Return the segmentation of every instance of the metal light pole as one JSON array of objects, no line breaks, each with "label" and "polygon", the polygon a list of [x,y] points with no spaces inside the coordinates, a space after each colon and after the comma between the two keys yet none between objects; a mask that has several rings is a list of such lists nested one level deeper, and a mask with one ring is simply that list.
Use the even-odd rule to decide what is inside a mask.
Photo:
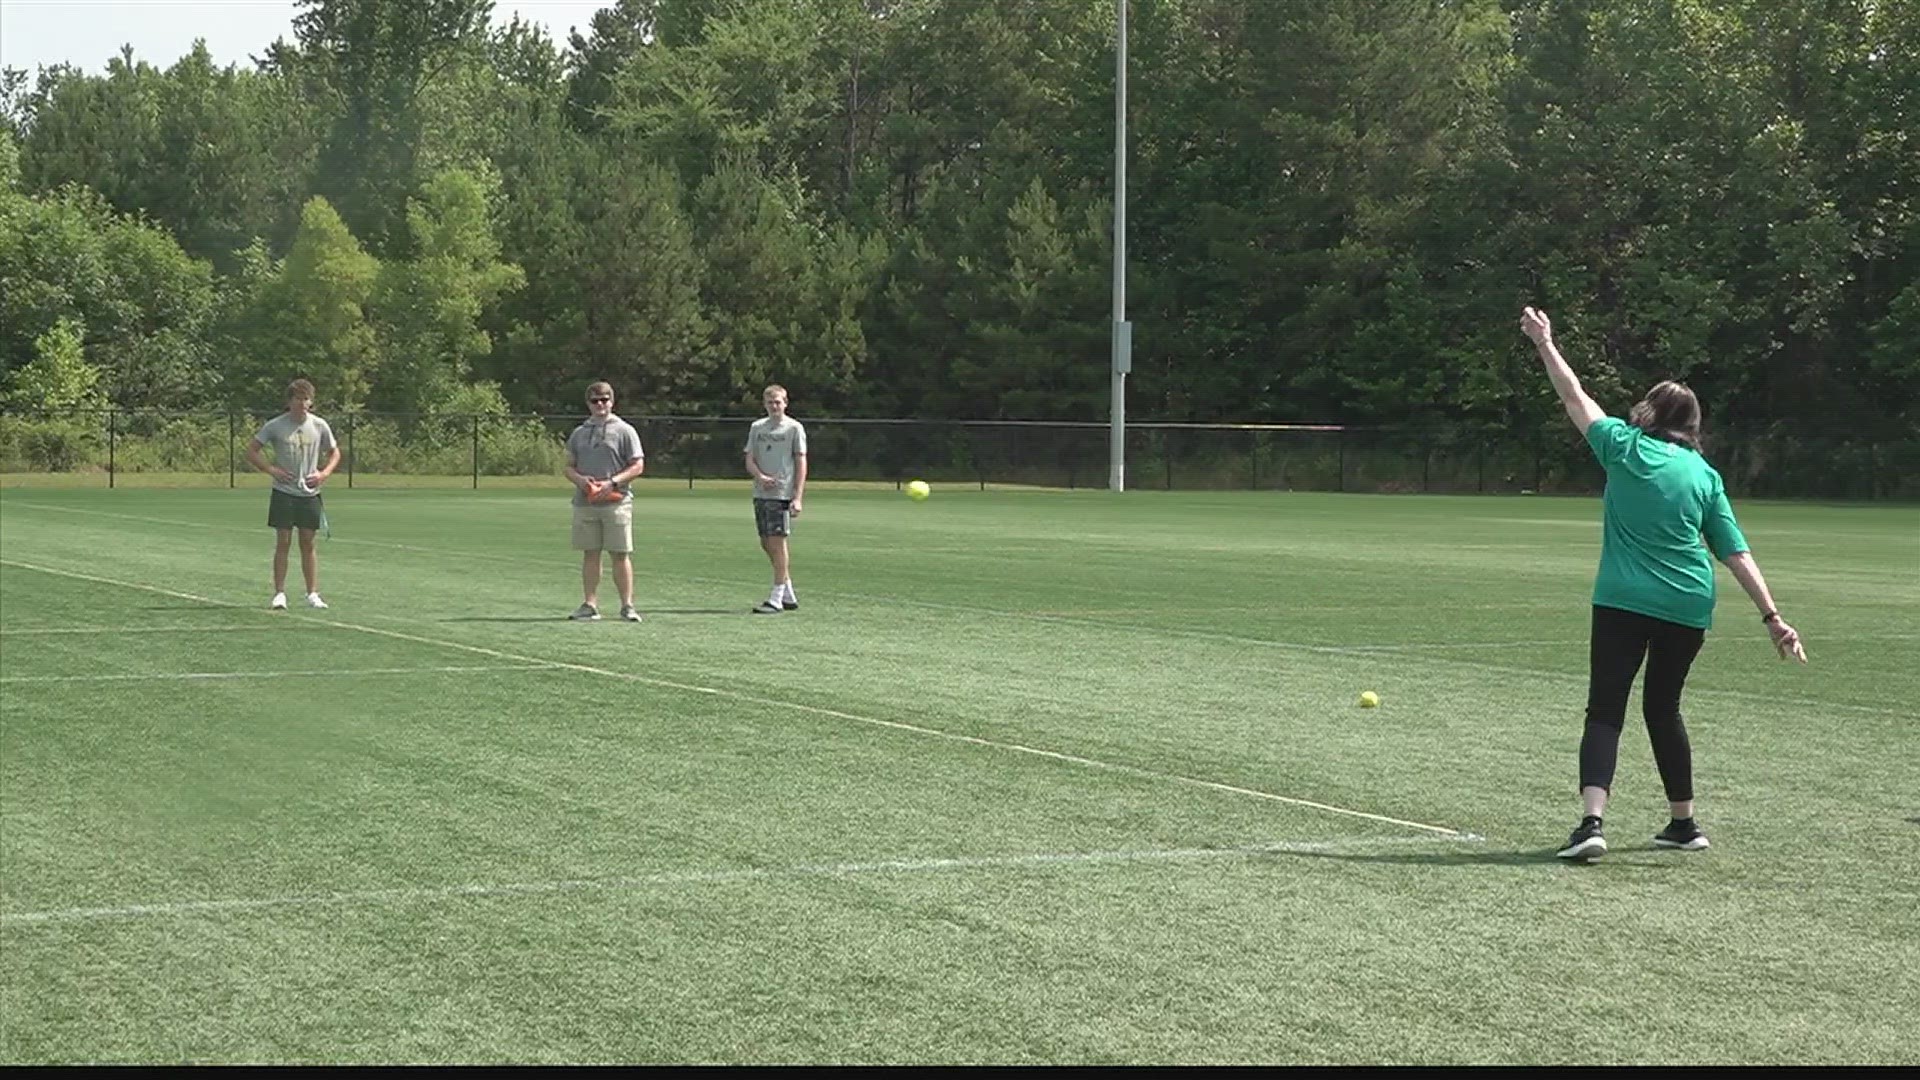
[{"label": "metal light pole", "polygon": [[1109,475],[1109,489],[1116,492],[1125,491],[1125,405],[1126,377],[1131,369],[1131,324],[1126,320],[1127,98],[1127,0],[1116,0],[1118,31],[1116,58],[1116,115],[1113,291]]}]

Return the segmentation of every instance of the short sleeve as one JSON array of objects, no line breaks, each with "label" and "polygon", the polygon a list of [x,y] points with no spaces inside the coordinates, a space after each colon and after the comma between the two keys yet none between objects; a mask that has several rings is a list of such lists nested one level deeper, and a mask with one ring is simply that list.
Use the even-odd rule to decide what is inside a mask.
[{"label": "short sleeve", "polygon": [[570,466],[578,467],[579,459],[580,439],[582,428],[576,427],[576,429],[568,435],[565,444],[568,462]]},{"label": "short sleeve", "polygon": [[752,454],[754,446],[754,438],[760,426],[759,422],[755,421],[749,425],[749,429],[746,438],[744,448],[744,452]]},{"label": "short sleeve", "polygon": [[254,441],[264,446],[271,446],[272,436],[276,427],[277,419],[270,419],[261,426],[254,436]]},{"label": "short sleeve", "polygon": [[644,458],[644,452],[637,430],[628,424],[623,432],[623,460],[630,462]]},{"label": "short sleeve", "polygon": [[1716,475],[1702,520],[1701,532],[1709,549],[1717,559],[1724,560],[1751,549],[1738,525],[1722,483]]},{"label": "short sleeve", "polygon": [[319,438],[318,442],[319,450],[322,456],[331,454],[337,445],[334,434],[328,422],[316,419],[319,429]]},{"label": "short sleeve", "polygon": [[799,455],[806,455],[808,451],[807,438],[805,428],[796,422],[795,427],[795,435],[794,454]]},{"label": "short sleeve", "polygon": [[1616,417],[1604,417],[1589,426],[1585,434],[1586,440],[1601,465],[1610,468],[1624,460],[1637,432],[1625,421]]}]

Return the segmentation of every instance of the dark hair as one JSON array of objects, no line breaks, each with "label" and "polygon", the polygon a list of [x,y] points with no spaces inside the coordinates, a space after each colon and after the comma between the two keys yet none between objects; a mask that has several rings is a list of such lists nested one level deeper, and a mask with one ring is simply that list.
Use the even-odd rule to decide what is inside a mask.
[{"label": "dark hair", "polygon": [[293,380],[288,387],[288,398],[298,397],[303,400],[312,401],[315,396],[314,386],[307,380],[303,378]]},{"label": "dark hair", "polygon": [[1631,409],[1628,420],[1631,425],[1654,437],[1693,449],[1697,452],[1701,450],[1701,409],[1695,393],[1683,383],[1667,380],[1656,385]]}]

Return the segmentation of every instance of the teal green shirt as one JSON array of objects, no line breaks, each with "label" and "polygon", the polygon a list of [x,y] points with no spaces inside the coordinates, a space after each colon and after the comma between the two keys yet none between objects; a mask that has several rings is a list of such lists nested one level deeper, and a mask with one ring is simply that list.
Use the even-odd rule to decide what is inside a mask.
[{"label": "teal green shirt", "polygon": [[1715,596],[1714,557],[1724,559],[1749,550],[1726,497],[1721,477],[1697,452],[1647,434],[1617,418],[1607,417],[1593,423],[1586,432],[1587,441],[1606,472],[1603,548],[1593,596],[1594,605],[1622,609],[1701,630],[1711,627]]}]

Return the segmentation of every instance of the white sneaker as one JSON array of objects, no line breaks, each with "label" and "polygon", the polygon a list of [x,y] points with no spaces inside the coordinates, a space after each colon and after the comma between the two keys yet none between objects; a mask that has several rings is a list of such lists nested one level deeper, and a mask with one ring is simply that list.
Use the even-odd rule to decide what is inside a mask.
[{"label": "white sneaker", "polygon": [[270,610],[286,610],[288,606],[287,598],[284,592],[275,593],[270,602]]},{"label": "white sneaker", "polygon": [[314,609],[327,609],[329,605],[320,597],[318,593],[309,593],[306,597],[305,602],[307,607]]},{"label": "white sneaker", "polygon": [[790,611],[799,609],[797,598],[790,581],[783,584],[781,590],[781,605],[786,610]]}]

